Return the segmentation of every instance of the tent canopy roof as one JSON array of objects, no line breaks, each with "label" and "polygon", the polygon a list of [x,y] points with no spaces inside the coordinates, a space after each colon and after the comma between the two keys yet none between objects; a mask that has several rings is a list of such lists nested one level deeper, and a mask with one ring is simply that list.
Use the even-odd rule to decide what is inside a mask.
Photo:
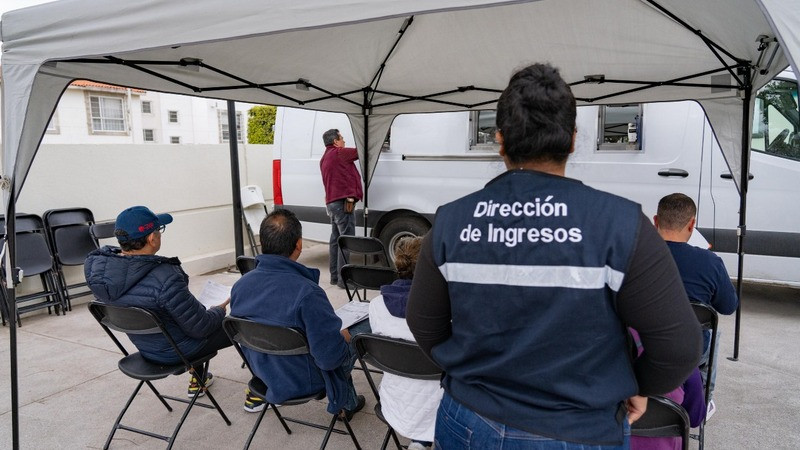
[{"label": "tent canopy roof", "polygon": [[[703,103],[734,171],[738,171],[737,149],[741,144],[741,99],[750,69],[752,87],[758,88],[786,67],[800,40],[775,24],[785,20],[787,29],[800,18],[800,8],[794,0],[707,0],[699,3],[680,0],[550,0],[528,1],[441,0],[434,3],[421,0],[308,0],[240,1],[233,6],[218,0],[117,2],[109,0],[65,0],[6,13],[2,20],[4,99],[6,110],[22,117],[5,121],[5,171],[23,179],[60,92],[72,79],[85,79],[149,90],[350,113],[358,145],[372,153],[367,167],[374,167],[378,148],[394,114],[492,108],[514,69],[533,62],[548,62],[558,67],[581,103],[624,103],[696,99]],[[364,112],[376,118],[364,125]],[[379,137],[365,144],[365,134]]]}]

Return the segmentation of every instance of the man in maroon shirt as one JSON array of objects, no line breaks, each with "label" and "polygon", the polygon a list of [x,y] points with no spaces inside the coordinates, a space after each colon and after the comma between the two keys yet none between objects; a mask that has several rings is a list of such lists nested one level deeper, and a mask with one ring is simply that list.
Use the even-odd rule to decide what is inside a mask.
[{"label": "man in maroon shirt", "polygon": [[323,134],[323,139],[326,149],[320,161],[320,167],[326,195],[326,207],[327,213],[331,220],[332,229],[329,244],[330,282],[344,289],[344,284],[339,278],[339,272],[344,260],[339,250],[338,239],[339,235],[355,235],[355,202],[361,200],[363,196],[360,176],[355,163],[358,159],[358,154],[355,148],[344,147],[345,141],[338,129],[330,129]]}]

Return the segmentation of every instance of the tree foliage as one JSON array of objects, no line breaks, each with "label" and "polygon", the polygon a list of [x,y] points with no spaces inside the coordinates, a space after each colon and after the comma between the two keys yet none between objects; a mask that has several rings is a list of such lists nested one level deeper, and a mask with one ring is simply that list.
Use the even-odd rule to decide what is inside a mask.
[{"label": "tree foliage", "polygon": [[276,116],[276,106],[264,105],[262,106],[256,106],[250,109],[248,113],[248,132],[247,141],[251,144],[273,144],[274,138],[274,127]]}]

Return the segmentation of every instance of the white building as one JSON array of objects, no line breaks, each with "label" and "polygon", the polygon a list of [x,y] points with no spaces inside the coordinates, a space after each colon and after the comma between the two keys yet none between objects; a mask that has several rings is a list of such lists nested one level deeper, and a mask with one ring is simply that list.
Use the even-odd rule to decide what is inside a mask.
[{"label": "white building", "polygon": [[[144,143],[163,144],[219,144],[228,142],[227,102],[216,100],[171,94],[165,94],[115,86],[89,81],[80,80],[72,83],[63,94],[51,119],[42,144],[140,144]],[[237,124],[239,143],[246,139],[247,111],[254,105],[237,103]]]}]

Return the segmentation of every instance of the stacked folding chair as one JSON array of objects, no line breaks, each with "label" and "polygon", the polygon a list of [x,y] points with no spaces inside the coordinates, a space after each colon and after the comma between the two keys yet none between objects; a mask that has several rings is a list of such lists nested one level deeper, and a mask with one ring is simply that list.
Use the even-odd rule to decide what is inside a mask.
[{"label": "stacked folding chair", "polygon": [[[92,212],[86,208],[67,208],[65,209],[54,209],[46,211],[43,216],[46,231],[53,253],[55,265],[62,296],[66,301],[68,310],[72,310],[72,299],[80,296],[92,295],[85,280],[68,285],[64,271],[64,267],[71,266],[83,266],[87,255],[97,248],[98,244],[89,230],[95,221]],[[73,291],[79,289],[77,293]]]},{"label": "stacked folding chair", "polygon": [[259,245],[255,238],[259,233],[261,223],[268,213],[268,206],[264,199],[263,193],[260,187],[256,185],[249,185],[241,188],[241,198],[243,217],[251,247],[252,255],[254,256],[259,254]]}]

